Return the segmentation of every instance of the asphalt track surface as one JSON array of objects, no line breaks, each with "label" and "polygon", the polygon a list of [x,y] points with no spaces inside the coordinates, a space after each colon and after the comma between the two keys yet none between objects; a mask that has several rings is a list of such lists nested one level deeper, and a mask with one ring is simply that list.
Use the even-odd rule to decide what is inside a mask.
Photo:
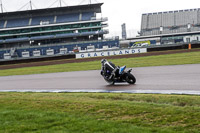
[{"label": "asphalt track surface", "polygon": [[149,67],[133,68],[132,74],[133,73],[137,80],[136,85],[130,85],[126,83],[122,83],[114,85],[108,85],[100,75],[100,70],[91,71],[71,72],[45,74],[43,74],[16,76],[12,76],[0,77],[0,92],[101,92],[124,93],[148,93],[171,94],[193,94],[200,95],[200,64],[193,64],[191,65],[187,65],[165,66]]}]

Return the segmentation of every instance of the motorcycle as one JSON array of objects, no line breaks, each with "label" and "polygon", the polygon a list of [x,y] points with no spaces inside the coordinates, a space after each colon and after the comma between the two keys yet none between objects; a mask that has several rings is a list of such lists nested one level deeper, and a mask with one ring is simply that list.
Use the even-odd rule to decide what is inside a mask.
[{"label": "motorcycle", "polygon": [[[124,67],[117,67],[112,71],[114,72],[110,72],[108,69],[105,73],[102,69],[101,72],[101,74],[106,82],[107,82],[111,85],[114,85],[116,83],[121,83],[126,82],[130,84],[134,84],[136,83],[136,79],[133,74],[131,74],[132,69],[131,69],[127,71],[125,71],[126,67],[127,66],[122,66]],[[113,75],[110,74],[115,74]],[[113,77],[110,77],[111,76]]]}]

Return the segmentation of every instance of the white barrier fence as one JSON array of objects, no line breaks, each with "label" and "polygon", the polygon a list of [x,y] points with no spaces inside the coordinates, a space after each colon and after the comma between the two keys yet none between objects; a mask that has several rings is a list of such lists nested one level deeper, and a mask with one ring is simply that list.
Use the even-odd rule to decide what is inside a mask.
[{"label": "white barrier fence", "polygon": [[109,51],[93,52],[85,53],[77,53],[76,56],[77,60],[79,58],[84,58],[99,57],[109,56],[118,55],[123,55],[132,54],[141,53],[145,53],[147,52],[147,48],[143,48],[139,49],[125,49],[121,50]]}]

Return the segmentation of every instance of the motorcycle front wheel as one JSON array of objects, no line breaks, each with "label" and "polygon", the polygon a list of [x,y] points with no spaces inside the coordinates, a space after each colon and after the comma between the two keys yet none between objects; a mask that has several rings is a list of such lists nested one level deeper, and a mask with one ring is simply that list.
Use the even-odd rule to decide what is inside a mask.
[{"label": "motorcycle front wheel", "polygon": [[127,73],[126,80],[129,84],[135,84],[136,83],[136,79],[131,73]]}]

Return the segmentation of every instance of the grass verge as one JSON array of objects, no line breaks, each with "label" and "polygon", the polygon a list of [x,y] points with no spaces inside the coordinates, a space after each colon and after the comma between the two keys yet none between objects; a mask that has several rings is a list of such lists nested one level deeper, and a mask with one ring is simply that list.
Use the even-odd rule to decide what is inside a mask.
[{"label": "grass verge", "polygon": [[94,93],[0,93],[0,132],[21,132],[19,133],[28,132],[41,132],[45,133],[57,132],[55,133],[63,132],[70,133],[74,132],[81,133],[95,132],[102,133],[106,132],[113,133],[121,133],[119,132],[130,133],[139,132],[146,133],[153,132],[166,133],[181,132],[196,133],[200,131],[200,96],[170,95],[163,95],[141,94],[109,94],[100,93],[102,94]]},{"label": "grass verge", "polygon": [[[144,57],[132,58],[114,59],[109,61],[111,61],[117,65],[121,66],[126,65],[128,66],[126,67],[137,67],[156,66],[172,65],[191,64],[196,64],[200,63],[200,52],[191,52],[191,53],[172,54],[166,55],[152,56]],[[78,71],[93,70],[97,70],[101,68],[101,66],[100,61],[92,61],[94,62],[74,63],[63,64],[57,65],[43,66],[37,67],[33,67],[21,68],[4,70],[0,70],[0,76],[19,75],[37,74],[46,73],[66,72],[73,71]]]}]

